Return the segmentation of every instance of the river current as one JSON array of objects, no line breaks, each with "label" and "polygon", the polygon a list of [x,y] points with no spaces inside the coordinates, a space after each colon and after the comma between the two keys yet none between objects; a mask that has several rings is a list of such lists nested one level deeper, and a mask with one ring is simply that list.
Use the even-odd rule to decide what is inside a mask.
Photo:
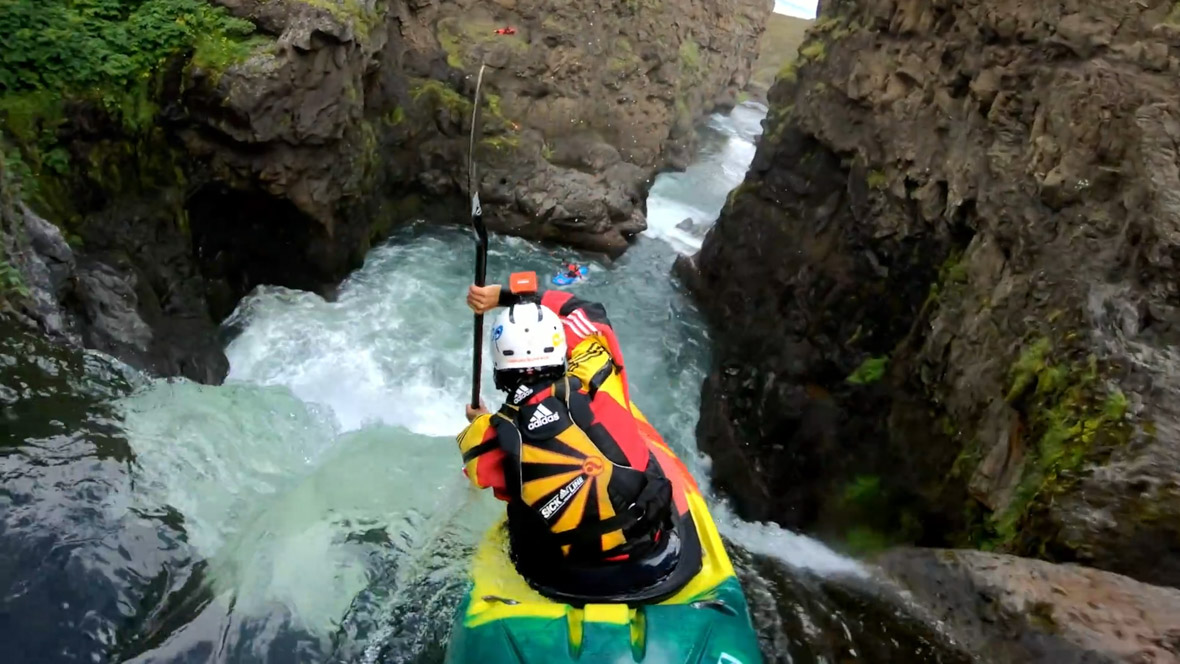
[{"label": "river current", "polygon": [[[180,380],[152,380],[101,354],[68,352],[8,330],[0,330],[0,396],[5,432],[0,441],[0,636],[5,662],[411,662],[440,660],[473,545],[504,508],[466,484],[455,444],[469,387],[471,316],[462,302],[475,249],[468,229],[419,223],[399,231],[342,284],[336,301],[285,288],[262,287],[246,298],[223,327],[232,371],[224,385],[211,387]],[[710,463],[694,447],[699,391],[709,360],[709,336],[699,313],[669,273],[676,253],[694,251],[752,159],[765,107],[750,103],[708,120],[697,159],[686,171],[657,177],[648,201],[650,229],[623,258],[608,264],[575,253],[502,236],[492,236],[488,279],[504,280],[511,271],[534,270],[545,280],[568,259],[590,264],[589,279],[572,287],[580,297],[605,303],[620,337],[636,401],[707,488]],[[868,575],[860,565],[807,538],[769,525],[742,522],[714,497],[715,518],[733,546],[769,660],[820,662],[857,656],[858,646],[901,647],[917,662],[923,645],[860,609],[859,600],[831,596],[829,578],[856,584]],[[485,371],[484,398],[493,407],[500,402]]]}]

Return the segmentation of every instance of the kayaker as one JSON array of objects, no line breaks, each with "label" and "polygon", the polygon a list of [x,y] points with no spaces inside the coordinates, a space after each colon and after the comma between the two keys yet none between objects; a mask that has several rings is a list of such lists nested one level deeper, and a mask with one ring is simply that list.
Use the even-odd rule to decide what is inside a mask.
[{"label": "kayaker", "polygon": [[485,313],[499,306],[507,307],[496,317],[491,336],[495,386],[509,396],[497,414],[467,406],[468,427],[458,438],[467,476],[479,488],[491,488],[497,497],[507,502],[509,538],[513,560],[522,576],[544,594],[547,588],[571,596],[615,595],[651,587],[666,579],[677,562],[681,545],[672,520],[671,485],[646,444],[643,431],[651,425],[633,416],[622,353],[603,306],[557,290],[536,297],[535,276],[521,289],[514,287],[509,292],[498,285],[470,287],[466,302],[475,313]]},{"label": "kayaker", "polygon": [[580,266],[576,263],[569,263],[566,268],[566,276],[572,279],[579,279],[581,276],[581,270]]}]

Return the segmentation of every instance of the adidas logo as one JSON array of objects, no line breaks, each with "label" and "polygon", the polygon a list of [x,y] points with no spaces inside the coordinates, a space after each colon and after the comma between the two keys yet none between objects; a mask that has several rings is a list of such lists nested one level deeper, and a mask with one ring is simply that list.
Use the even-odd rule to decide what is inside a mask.
[{"label": "adidas logo", "polygon": [[531,395],[533,391],[530,387],[521,384],[513,395],[513,403],[520,403],[530,395]]},{"label": "adidas logo", "polygon": [[585,482],[585,476],[579,475],[573,479],[570,483],[563,487],[559,493],[552,498],[543,506],[541,512],[544,519],[549,519],[567,503],[578,490],[582,487]]},{"label": "adidas logo", "polygon": [[560,417],[541,403],[534,412],[526,428],[530,431],[534,430],[546,424],[551,423],[557,420]]}]

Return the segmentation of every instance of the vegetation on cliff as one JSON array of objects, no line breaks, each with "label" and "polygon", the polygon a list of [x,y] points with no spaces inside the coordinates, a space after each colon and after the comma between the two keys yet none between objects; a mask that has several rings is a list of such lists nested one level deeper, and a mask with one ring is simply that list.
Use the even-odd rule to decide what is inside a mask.
[{"label": "vegetation on cliff", "polygon": [[[73,121],[111,126],[130,137],[149,137],[161,105],[169,101],[160,98],[166,84],[165,75],[172,66],[189,62],[208,71],[218,71],[246,57],[256,45],[254,25],[202,0],[87,0],[83,2],[15,0],[0,13],[0,31],[6,42],[0,56],[0,129],[16,147],[29,177],[27,196],[44,207],[61,211],[68,196],[61,181],[69,175],[74,161],[82,159],[88,172],[105,162],[127,158],[116,145],[114,154],[100,150],[83,155],[70,142]],[[128,139],[134,144],[143,138]]]}]

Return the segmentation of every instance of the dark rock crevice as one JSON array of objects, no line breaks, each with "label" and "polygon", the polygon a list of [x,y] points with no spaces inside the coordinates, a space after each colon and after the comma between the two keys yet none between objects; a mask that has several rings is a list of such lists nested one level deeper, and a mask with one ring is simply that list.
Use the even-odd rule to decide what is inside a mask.
[{"label": "dark rock crevice", "polygon": [[237,302],[258,284],[280,284],[290,288],[324,293],[335,284],[331,257],[321,255],[332,246],[320,227],[286,200],[273,198],[259,192],[233,190],[219,184],[210,184],[197,191],[188,201],[187,209],[194,254],[203,275],[213,317],[220,321],[230,314]]}]

